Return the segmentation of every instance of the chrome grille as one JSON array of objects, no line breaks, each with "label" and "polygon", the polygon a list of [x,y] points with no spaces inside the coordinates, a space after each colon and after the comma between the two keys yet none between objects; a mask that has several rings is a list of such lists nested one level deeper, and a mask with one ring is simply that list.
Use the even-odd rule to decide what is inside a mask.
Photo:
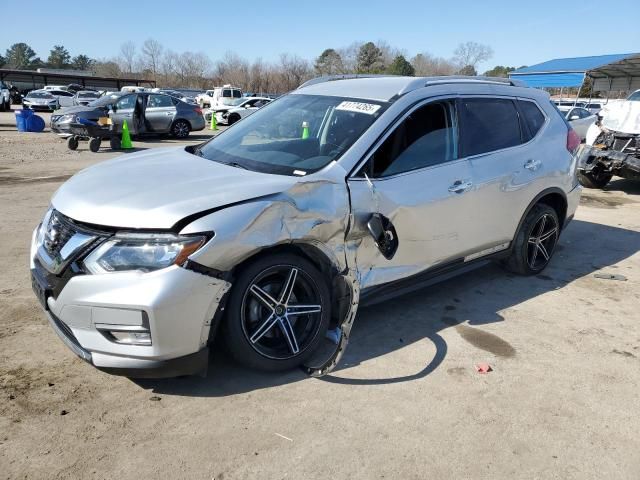
[{"label": "chrome grille", "polygon": [[67,221],[65,217],[54,210],[50,217],[44,233],[43,246],[47,253],[53,257],[58,255],[62,249],[77,231],[71,223]]}]

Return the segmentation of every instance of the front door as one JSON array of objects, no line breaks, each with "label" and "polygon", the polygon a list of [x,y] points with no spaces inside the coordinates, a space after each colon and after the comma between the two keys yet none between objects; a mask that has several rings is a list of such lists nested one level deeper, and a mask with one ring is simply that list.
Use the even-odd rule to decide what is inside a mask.
[{"label": "front door", "polygon": [[151,132],[161,133],[165,133],[169,131],[176,114],[176,107],[172,99],[169,95],[161,94],[151,94],[148,98],[145,114],[147,125]]},{"label": "front door", "polygon": [[[457,259],[464,253],[473,248],[472,232],[469,228],[473,207],[469,193],[472,187],[470,166],[467,160],[461,159],[458,153],[458,133],[455,103],[449,100],[440,100],[420,105],[405,115],[379,144],[361,169],[348,180],[353,218],[353,225],[347,237],[347,248],[355,249],[355,261],[362,288],[390,282]],[[381,253],[366,225],[373,213],[379,213],[391,222],[397,235],[398,247],[392,258],[388,259]]]},{"label": "front door", "polygon": [[136,122],[133,121],[137,95],[135,94],[129,94],[121,97],[118,100],[114,105],[116,109],[111,111],[109,115],[115,128],[116,132],[122,132],[123,123],[126,121],[130,133],[132,134],[137,133],[136,128]]}]

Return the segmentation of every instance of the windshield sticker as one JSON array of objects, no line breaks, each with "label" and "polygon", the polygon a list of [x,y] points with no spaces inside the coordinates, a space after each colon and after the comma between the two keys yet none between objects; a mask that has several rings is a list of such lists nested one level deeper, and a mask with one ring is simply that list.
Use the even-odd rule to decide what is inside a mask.
[{"label": "windshield sticker", "polygon": [[348,101],[342,101],[336,108],[336,110],[347,111],[358,113],[362,113],[372,115],[380,108],[380,105],[360,102]]}]

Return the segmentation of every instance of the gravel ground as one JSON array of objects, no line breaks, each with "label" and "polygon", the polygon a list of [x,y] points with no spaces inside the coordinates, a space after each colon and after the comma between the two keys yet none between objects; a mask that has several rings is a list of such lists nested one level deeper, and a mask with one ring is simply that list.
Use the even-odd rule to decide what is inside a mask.
[{"label": "gravel ground", "polygon": [[[101,373],[75,357],[52,332],[31,293],[28,268],[29,238],[57,187],[79,169],[115,156],[107,149],[94,155],[86,149],[72,152],[52,133],[22,134],[15,132],[12,113],[0,113],[0,432],[0,478],[118,478],[261,479],[306,478],[364,479],[381,478],[477,478],[638,479],[640,470],[640,399],[640,184],[617,179],[604,191],[585,191],[577,216],[563,235],[558,252],[545,273],[528,279],[509,275],[496,266],[488,266],[442,284],[360,312],[341,369],[322,379],[309,379],[298,371],[275,375],[260,374],[235,365],[223,352],[214,352],[208,377],[138,382]],[[155,148],[180,141],[155,140],[134,143],[137,148]],[[473,367],[480,362],[489,362],[494,371],[480,376]],[[597,279],[596,274],[619,274],[627,280]],[[206,131],[189,140],[196,143],[210,134]]]}]

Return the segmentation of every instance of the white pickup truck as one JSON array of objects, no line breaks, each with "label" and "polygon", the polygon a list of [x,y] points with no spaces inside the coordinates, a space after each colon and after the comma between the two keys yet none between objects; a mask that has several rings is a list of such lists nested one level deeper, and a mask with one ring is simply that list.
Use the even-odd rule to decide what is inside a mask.
[{"label": "white pickup truck", "polygon": [[636,90],[625,100],[607,104],[598,114],[598,121],[589,128],[586,135],[586,144],[581,151],[578,168],[578,177],[583,186],[590,188],[604,188],[614,175],[629,179],[640,180],[640,90]]},{"label": "white pickup truck", "polygon": [[243,94],[242,89],[227,84],[221,87],[215,87],[214,89],[208,90],[203,94],[196,96],[195,100],[202,108],[209,107],[213,109],[225,105],[224,101],[228,101],[235,99],[242,98]]}]

